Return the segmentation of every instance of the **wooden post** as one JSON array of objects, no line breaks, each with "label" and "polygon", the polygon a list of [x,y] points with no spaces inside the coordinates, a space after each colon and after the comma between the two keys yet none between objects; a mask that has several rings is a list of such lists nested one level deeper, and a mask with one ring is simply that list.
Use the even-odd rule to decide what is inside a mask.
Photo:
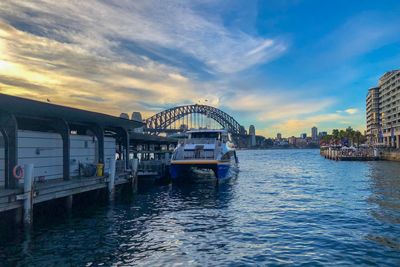
[{"label": "wooden post", "polygon": [[33,177],[34,165],[32,164],[25,164],[24,169],[24,193],[25,197],[24,202],[24,219],[23,217],[24,225],[28,226],[32,224],[33,198]]},{"label": "wooden post", "polygon": [[8,113],[0,110],[0,130],[3,136],[5,145],[5,188],[9,189],[13,189],[17,188],[18,184],[13,174],[13,169],[18,163],[18,124],[16,119],[14,115]]},{"label": "wooden post", "polygon": [[396,135],[398,136],[395,136],[396,140],[396,148],[399,149],[400,147],[400,135]]},{"label": "wooden post", "polygon": [[114,199],[115,191],[115,182],[116,166],[116,162],[115,158],[112,158],[110,162],[109,182],[108,185],[109,199],[112,200]]},{"label": "wooden post", "polygon": [[73,202],[73,195],[68,195],[70,196],[65,197],[65,207],[68,213],[69,212],[72,210]]},{"label": "wooden post", "polygon": [[139,160],[136,158],[135,157],[132,161],[132,190],[134,193],[137,192],[138,178],[138,170]]}]

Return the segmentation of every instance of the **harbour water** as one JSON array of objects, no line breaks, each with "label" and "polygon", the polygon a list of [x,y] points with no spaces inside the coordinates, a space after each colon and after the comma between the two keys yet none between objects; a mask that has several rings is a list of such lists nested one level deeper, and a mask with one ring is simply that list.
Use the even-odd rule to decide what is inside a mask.
[{"label": "harbour water", "polygon": [[14,231],[3,233],[0,242],[0,266],[104,266],[117,265],[165,266],[172,265],[192,266],[261,265],[321,265],[348,266],[365,265],[400,266],[400,162],[339,162],[326,160],[319,155],[319,150],[260,150],[256,151],[238,151],[241,171],[236,179],[224,184],[204,183],[189,185],[173,185],[151,186],[142,188],[136,196],[119,199],[113,204],[96,205],[74,211],[68,216],[58,215],[48,220],[36,220],[30,233]]}]

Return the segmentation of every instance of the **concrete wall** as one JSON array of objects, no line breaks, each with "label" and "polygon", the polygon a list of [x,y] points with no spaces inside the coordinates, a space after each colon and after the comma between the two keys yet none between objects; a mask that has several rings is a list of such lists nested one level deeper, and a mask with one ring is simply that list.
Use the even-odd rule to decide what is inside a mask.
[{"label": "concrete wall", "polygon": [[395,161],[400,161],[400,151],[396,151],[398,152],[382,152],[382,159],[386,160]]}]

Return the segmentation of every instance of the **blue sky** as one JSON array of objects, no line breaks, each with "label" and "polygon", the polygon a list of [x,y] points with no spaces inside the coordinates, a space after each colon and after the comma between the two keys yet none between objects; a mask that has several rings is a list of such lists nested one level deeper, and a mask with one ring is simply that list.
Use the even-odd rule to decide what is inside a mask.
[{"label": "blue sky", "polygon": [[400,56],[400,2],[395,0],[377,1],[210,1],[125,1],[11,1],[7,0],[0,3],[0,92],[42,100],[49,98],[55,103],[75,106],[117,115],[121,112],[142,111],[145,117],[172,106],[199,102],[212,104],[231,114],[244,126],[254,124],[259,135],[274,136],[279,132],[286,136],[308,132],[315,124],[321,131],[352,126],[363,131],[365,124],[365,97],[367,89],[377,84],[379,77],[386,71],[399,68]]}]

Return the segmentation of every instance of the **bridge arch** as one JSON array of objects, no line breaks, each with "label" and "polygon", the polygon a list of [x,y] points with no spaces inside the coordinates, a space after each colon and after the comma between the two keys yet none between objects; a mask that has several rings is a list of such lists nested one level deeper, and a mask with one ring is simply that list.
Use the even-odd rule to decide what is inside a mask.
[{"label": "bridge arch", "polygon": [[168,109],[156,114],[149,118],[144,121],[147,129],[152,130],[152,132],[158,135],[166,129],[176,121],[188,115],[193,114],[201,114],[206,116],[214,120],[218,123],[225,129],[234,134],[246,134],[245,128],[238,123],[233,117],[226,113],[221,110],[211,106],[205,105],[193,104],[195,105],[189,105],[179,106]]}]

